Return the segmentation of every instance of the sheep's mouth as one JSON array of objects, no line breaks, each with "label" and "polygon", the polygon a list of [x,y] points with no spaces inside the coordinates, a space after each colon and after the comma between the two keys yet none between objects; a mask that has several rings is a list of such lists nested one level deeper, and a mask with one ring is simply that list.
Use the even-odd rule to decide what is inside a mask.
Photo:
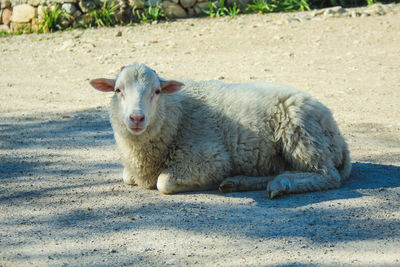
[{"label": "sheep's mouth", "polygon": [[128,128],[132,133],[136,134],[139,134],[144,131],[145,127],[130,127]]},{"label": "sheep's mouth", "polygon": [[138,132],[143,130],[145,128],[143,127],[131,127],[130,129],[135,132]]}]

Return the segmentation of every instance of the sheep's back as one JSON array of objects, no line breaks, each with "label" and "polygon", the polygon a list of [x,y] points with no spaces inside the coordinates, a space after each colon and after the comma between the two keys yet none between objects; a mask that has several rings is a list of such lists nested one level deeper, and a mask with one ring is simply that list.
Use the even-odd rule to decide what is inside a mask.
[{"label": "sheep's back", "polygon": [[223,144],[230,155],[233,171],[232,175],[250,175],[254,176],[271,174],[279,172],[285,168],[285,164],[282,159],[279,148],[274,140],[274,130],[275,124],[273,120],[277,104],[280,100],[294,94],[302,94],[298,91],[282,85],[267,83],[234,84],[229,85],[216,81],[199,82],[183,81],[186,85],[181,94],[184,110],[184,125],[185,131],[189,131],[191,135],[208,142],[211,139]]}]

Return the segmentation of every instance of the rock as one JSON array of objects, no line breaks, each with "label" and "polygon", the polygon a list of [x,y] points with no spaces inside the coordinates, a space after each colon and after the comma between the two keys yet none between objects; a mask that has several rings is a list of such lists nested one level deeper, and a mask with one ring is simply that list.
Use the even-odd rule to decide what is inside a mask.
[{"label": "rock", "polygon": [[88,0],[80,0],[78,5],[79,5],[80,8],[83,13],[87,13],[92,10],[96,8],[96,5],[94,1]]},{"label": "rock", "polygon": [[11,32],[15,32],[19,31],[23,33],[29,33],[31,28],[30,27],[30,23],[22,22],[11,22],[10,25]]},{"label": "rock", "polygon": [[302,21],[298,18],[294,17],[288,17],[284,20],[286,21],[285,25],[286,24],[297,22],[301,22]]},{"label": "rock", "polygon": [[27,4],[31,5],[32,6],[36,7],[40,4],[40,0],[28,0]]},{"label": "rock", "polygon": [[196,0],[180,0],[181,6],[183,6],[185,8],[189,8],[193,6],[194,6],[194,5],[196,2]]},{"label": "rock", "polygon": [[346,10],[340,6],[337,6],[335,7],[324,9],[323,15],[330,16],[334,16],[341,15],[346,12]]},{"label": "rock", "polygon": [[74,23],[77,23],[79,26],[79,24],[88,25],[91,21],[91,16],[90,18],[89,14],[83,14],[83,15],[79,17],[77,21]]},{"label": "rock", "polygon": [[1,9],[5,9],[6,8],[11,7],[11,1],[9,0],[1,0]]},{"label": "rock", "polygon": [[340,6],[336,6],[336,7],[327,8],[316,10],[312,13],[312,16],[322,16],[320,15],[331,16],[340,15],[348,11]]},{"label": "rock", "polygon": [[200,15],[204,14],[203,10],[209,10],[209,6],[207,2],[200,2],[202,3],[198,3],[194,6],[194,10],[196,14],[196,15]]},{"label": "rock", "polygon": [[38,17],[39,19],[43,18],[44,14],[45,11],[47,7],[42,5],[40,5],[37,7]]},{"label": "rock", "polygon": [[178,18],[182,18],[187,17],[187,13],[186,12],[182,7],[177,4],[167,1],[166,1],[162,3],[164,9],[167,16]]},{"label": "rock", "polygon": [[187,12],[189,17],[194,17],[196,14],[194,10],[194,8],[188,8]]},{"label": "rock", "polygon": [[145,6],[145,4],[143,0],[129,0],[129,4],[131,7],[135,7],[139,9],[143,9]]},{"label": "rock", "polygon": [[0,32],[4,32],[9,33],[11,31],[9,27],[6,25],[1,24],[0,27]]},{"label": "rock", "polygon": [[320,10],[316,10],[312,12],[312,16],[316,17],[317,16],[323,15],[325,10],[323,9],[318,9]]},{"label": "rock", "polygon": [[155,6],[163,2],[161,1],[163,0],[146,0],[145,2],[145,6]]},{"label": "rock", "polygon": [[78,9],[74,12],[76,13],[71,14],[76,18],[77,18],[81,16],[82,14],[82,12]]},{"label": "rock", "polygon": [[350,17],[360,17],[361,15],[361,13],[357,11],[353,10],[350,14]]},{"label": "rock", "polygon": [[72,3],[65,3],[61,6],[68,14],[72,15],[76,13],[77,11],[77,7]]},{"label": "rock", "polygon": [[33,18],[37,17],[37,9],[27,4],[22,4],[24,5],[18,5],[13,8],[13,12],[11,17],[11,21],[17,23],[26,23],[30,22]]},{"label": "rock", "polygon": [[363,12],[366,13],[373,16],[373,15],[377,16],[381,16],[386,14],[386,13],[382,5],[383,4],[375,4],[367,8],[367,9]]},{"label": "rock", "polygon": [[12,13],[12,9],[9,7],[2,9],[1,12],[1,16],[0,23],[4,24],[8,26],[10,25]]}]

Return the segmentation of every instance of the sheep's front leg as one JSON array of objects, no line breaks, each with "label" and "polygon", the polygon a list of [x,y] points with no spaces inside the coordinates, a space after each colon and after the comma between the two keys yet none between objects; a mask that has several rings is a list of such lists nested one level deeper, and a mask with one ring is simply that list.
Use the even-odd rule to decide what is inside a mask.
[{"label": "sheep's front leg", "polygon": [[134,177],[129,171],[126,167],[125,167],[123,171],[123,180],[125,184],[130,185],[136,185],[136,183],[134,179]]},{"label": "sheep's front leg", "polygon": [[243,191],[252,191],[265,190],[267,187],[268,182],[272,181],[275,177],[276,176],[263,176],[257,177],[239,176],[235,176],[233,177],[229,177],[223,180],[219,186],[219,190],[224,193]]},{"label": "sheep's front leg", "polygon": [[267,190],[268,197],[272,199],[280,195],[288,193],[301,193],[317,191],[339,188],[341,184],[341,177],[339,173],[336,169],[330,169],[326,175],[321,174],[312,172],[286,172],[279,175],[272,181],[268,183]]},{"label": "sheep's front leg", "polygon": [[211,182],[194,182],[188,177],[186,177],[190,179],[185,179],[175,174],[171,171],[165,170],[158,176],[157,183],[157,188],[161,193],[166,194],[172,194],[181,192],[198,191],[209,190],[216,189],[216,185]]}]

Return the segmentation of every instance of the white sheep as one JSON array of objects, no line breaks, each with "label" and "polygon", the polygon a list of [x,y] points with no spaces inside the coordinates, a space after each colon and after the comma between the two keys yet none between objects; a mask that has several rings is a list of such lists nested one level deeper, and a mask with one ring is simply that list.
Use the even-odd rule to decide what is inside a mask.
[{"label": "white sheep", "polygon": [[195,82],[190,80],[178,81],[161,79],[155,71],[144,65],[134,64],[123,69],[115,79],[95,79],[90,82],[93,87],[101,91],[116,92],[111,100],[110,117],[116,141],[121,152],[124,166],[123,179],[126,184],[136,184],[145,188],[156,188],[165,194],[189,191],[207,190],[219,188],[223,192],[266,189],[270,198],[285,193],[297,193],[337,188],[350,176],[351,166],[348,148],[329,110],[323,105],[307,94],[286,86],[270,83],[248,83],[228,85],[218,81]]}]

